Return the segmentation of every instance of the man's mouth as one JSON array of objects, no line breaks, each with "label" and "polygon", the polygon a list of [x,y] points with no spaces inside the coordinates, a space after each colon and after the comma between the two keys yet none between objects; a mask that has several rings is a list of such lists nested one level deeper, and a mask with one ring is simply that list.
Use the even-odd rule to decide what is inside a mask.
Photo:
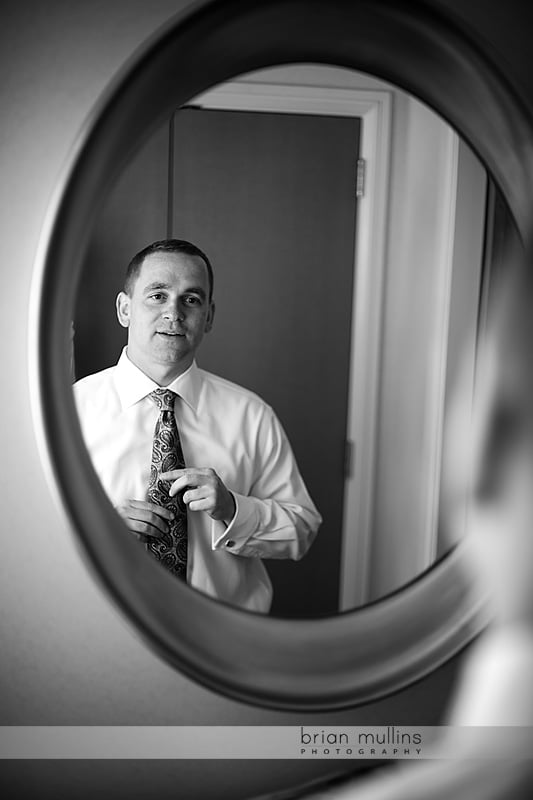
[{"label": "man's mouth", "polygon": [[157,334],[160,335],[170,337],[183,337],[185,334],[182,332],[159,331],[158,331]]}]

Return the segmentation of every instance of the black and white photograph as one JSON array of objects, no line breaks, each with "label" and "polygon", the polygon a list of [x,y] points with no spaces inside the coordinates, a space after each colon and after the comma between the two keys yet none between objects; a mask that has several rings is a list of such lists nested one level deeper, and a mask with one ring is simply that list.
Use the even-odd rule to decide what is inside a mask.
[{"label": "black and white photograph", "polygon": [[5,798],[244,800],[521,800],[533,792],[533,53],[533,12],[527,0],[68,0],[3,0],[0,29],[0,164],[4,250],[2,468],[0,787]]}]

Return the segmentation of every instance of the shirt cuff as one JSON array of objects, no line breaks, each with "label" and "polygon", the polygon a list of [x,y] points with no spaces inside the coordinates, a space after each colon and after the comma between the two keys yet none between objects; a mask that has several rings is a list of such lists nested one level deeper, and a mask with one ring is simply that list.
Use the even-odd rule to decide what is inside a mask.
[{"label": "shirt cuff", "polygon": [[[248,540],[255,532],[257,525],[257,513],[254,499],[249,497],[232,492],[235,502],[236,510],[232,519],[228,524],[223,521],[212,521],[212,550],[224,549],[233,554],[241,554]],[[246,556],[252,554],[247,552]]]}]

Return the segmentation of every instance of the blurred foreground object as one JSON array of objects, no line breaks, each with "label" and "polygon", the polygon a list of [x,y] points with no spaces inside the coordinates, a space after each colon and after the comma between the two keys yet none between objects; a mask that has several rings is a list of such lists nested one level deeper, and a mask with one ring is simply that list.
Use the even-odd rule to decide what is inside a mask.
[{"label": "blurred foreground object", "polygon": [[[533,580],[533,251],[531,246],[510,252],[504,278],[498,288],[496,308],[480,350],[472,423],[468,432],[456,424],[452,406],[446,471],[449,481],[444,493],[446,525],[452,526],[462,514],[468,497],[467,535],[463,547],[465,567],[490,600],[492,624],[471,648],[446,721],[447,726],[525,726],[520,733],[529,738],[531,758],[515,750],[513,735],[504,729],[488,737],[480,727],[459,758],[415,762],[375,771],[368,779],[355,778],[314,791],[276,795],[271,800],[305,797],[311,800],[443,800],[525,800],[533,795]],[[444,737],[438,746],[439,754],[453,753],[453,730],[444,728],[451,740]],[[464,397],[464,388],[459,380],[455,400],[458,408]]]}]

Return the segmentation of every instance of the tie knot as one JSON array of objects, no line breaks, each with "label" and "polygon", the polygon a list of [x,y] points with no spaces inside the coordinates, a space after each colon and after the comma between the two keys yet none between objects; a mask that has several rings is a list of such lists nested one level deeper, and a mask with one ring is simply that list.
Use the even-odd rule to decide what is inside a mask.
[{"label": "tie knot", "polygon": [[169,389],[165,389],[159,388],[150,393],[150,398],[154,401],[161,411],[174,411],[174,402],[177,395],[176,393]]}]

